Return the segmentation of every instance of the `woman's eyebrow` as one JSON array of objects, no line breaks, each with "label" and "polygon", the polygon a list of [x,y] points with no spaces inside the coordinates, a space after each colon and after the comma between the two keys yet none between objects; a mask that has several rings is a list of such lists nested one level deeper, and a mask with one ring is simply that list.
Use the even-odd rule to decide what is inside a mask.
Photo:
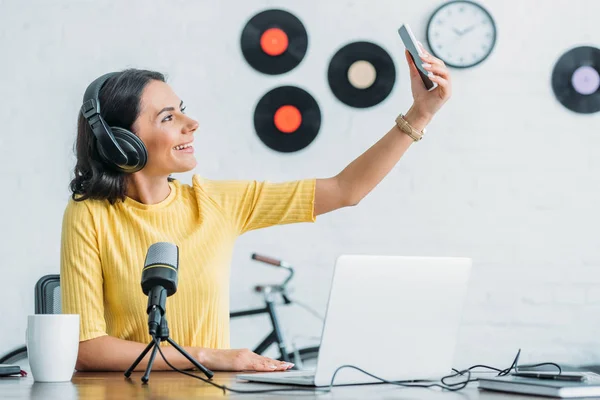
[{"label": "woman's eyebrow", "polygon": [[[161,113],[168,111],[173,111],[176,109],[173,107],[166,107],[164,108],[158,112],[156,116],[158,117]],[[179,108],[180,106],[180,109],[183,104],[183,99],[180,103]]]}]

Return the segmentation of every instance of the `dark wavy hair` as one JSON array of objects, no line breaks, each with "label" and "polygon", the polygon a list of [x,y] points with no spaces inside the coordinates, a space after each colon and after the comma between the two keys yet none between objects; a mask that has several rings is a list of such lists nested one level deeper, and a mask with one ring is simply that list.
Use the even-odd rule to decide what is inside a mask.
[{"label": "dark wavy hair", "polygon": [[[77,161],[74,171],[75,175],[70,184],[73,200],[78,201],[89,199],[108,200],[112,205],[118,200],[125,200],[128,182],[128,173],[116,171],[104,164],[97,150],[98,143],[88,123],[80,112],[78,117],[77,130],[77,136],[74,150]],[[146,85],[153,80],[165,81],[165,76],[161,73],[153,71],[136,69],[126,69],[106,81],[99,93],[102,116],[109,126],[117,126],[134,132],[132,127],[140,112],[140,101],[142,93]]]}]

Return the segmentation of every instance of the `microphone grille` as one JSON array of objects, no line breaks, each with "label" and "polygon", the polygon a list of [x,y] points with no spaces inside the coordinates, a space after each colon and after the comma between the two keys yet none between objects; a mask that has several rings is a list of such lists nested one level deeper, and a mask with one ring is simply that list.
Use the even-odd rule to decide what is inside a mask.
[{"label": "microphone grille", "polygon": [[146,257],[145,266],[157,264],[163,264],[173,266],[174,268],[178,268],[178,248],[175,244],[167,242],[159,242],[151,245],[148,250]]}]

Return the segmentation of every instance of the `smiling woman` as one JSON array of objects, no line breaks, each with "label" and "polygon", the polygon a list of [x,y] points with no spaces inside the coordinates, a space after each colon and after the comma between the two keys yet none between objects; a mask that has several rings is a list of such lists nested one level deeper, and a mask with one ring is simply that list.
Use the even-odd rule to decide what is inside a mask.
[{"label": "smiling woman", "polygon": [[[98,78],[87,89],[78,125],[75,176],[71,183],[72,194],[63,216],[61,246],[61,296],[63,313],[80,315],[80,344],[76,369],[126,371],[151,339],[147,325],[147,298],[140,289],[142,268],[148,248],[156,242],[171,242],[179,247],[179,281],[177,293],[166,303],[171,338],[208,369],[236,371],[284,371],[294,365],[258,355],[246,349],[229,349],[229,275],[234,243],[244,232],[276,225],[315,221],[318,215],[358,204],[391,170],[414,141],[419,140],[425,127],[451,95],[450,73],[442,62],[426,52],[423,58],[437,88],[431,91],[425,89],[415,66],[407,52],[414,103],[407,113],[399,115],[388,132],[376,143],[335,176],[322,179],[311,178],[279,183],[264,181],[214,181],[194,173],[191,186],[169,177],[173,173],[190,171],[197,166],[193,144],[198,122],[186,115],[182,100],[176,95],[159,72],[131,69]],[[166,346],[163,353],[177,368],[193,368],[192,364],[172,347]],[[167,369],[168,365],[158,358],[153,369]],[[137,370],[146,369],[148,354],[137,366]]]},{"label": "smiling woman", "polygon": [[[153,80],[147,83],[140,100],[140,109],[138,117],[132,128],[145,144],[149,155],[148,162],[143,171],[145,176],[167,176],[172,173],[185,172],[193,169],[197,163],[195,158],[192,145],[195,133],[198,127],[198,122],[186,115],[183,103],[173,91],[169,85],[159,80]],[[130,195],[139,200],[148,193],[132,190]],[[132,189],[137,188],[142,185],[134,184]]]}]

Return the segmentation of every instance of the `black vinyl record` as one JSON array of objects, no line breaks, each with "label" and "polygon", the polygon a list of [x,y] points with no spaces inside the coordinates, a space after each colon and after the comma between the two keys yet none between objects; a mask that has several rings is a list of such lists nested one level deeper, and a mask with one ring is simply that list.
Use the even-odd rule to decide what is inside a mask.
[{"label": "black vinyl record", "polygon": [[273,89],[264,95],[257,104],[254,114],[254,125],[257,135],[264,144],[275,151],[287,153],[299,151],[308,146],[316,137],[319,131],[321,123],[321,112],[316,100],[306,91],[294,86],[282,86]]},{"label": "black vinyl record", "polygon": [[552,75],[552,86],[555,96],[561,104],[570,110],[578,113],[589,114],[600,111],[600,49],[588,46],[582,46],[570,50],[562,55],[557,62],[554,67]]},{"label": "black vinyl record", "polygon": [[260,72],[271,75],[283,74],[291,70],[300,64],[306,53],[308,45],[308,37],[304,26],[298,18],[287,11],[276,9],[270,9],[255,15],[246,24],[241,35],[241,47],[244,58],[253,68]]},{"label": "black vinyl record", "polygon": [[383,101],[392,91],[396,78],[395,64],[386,50],[376,44],[364,41],[349,43],[337,51],[330,61],[328,72],[328,80],[330,88],[337,99],[349,106],[357,108],[366,108],[374,106]]}]

